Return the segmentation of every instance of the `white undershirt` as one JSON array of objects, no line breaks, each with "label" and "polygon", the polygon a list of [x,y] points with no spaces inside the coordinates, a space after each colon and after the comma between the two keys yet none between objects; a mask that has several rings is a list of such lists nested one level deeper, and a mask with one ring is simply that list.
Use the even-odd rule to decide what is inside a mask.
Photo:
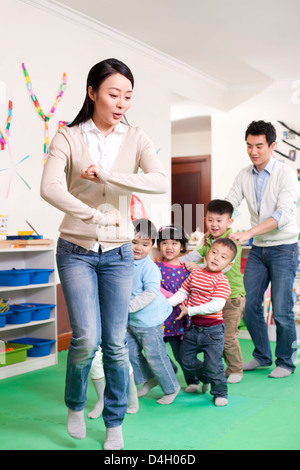
[{"label": "white undershirt", "polygon": [[104,135],[96,126],[93,120],[89,118],[89,120],[79,125],[83,135],[84,140],[89,150],[89,152],[95,164],[99,166],[106,171],[110,171],[117,156],[122,142],[123,134],[128,130],[122,123],[117,124],[113,132],[106,137]]},{"label": "white undershirt", "polygon": [[[96,126],[93,120],[89,118],[89,120],[79,124],[80,129],[83,135],[84,140],[88,148],[91,157],[94,163],[106,171],[110,171],[116,159],[122,142],[123,134],[127,131],[127,127],[120,123],[116,125],[113,132],[106,137],[104,135]],[[96,243],[92,248],[92,250],[98,252],[99,247],[99,243]],[[113,249],[120,245],[116,245],[106,250]]]}]

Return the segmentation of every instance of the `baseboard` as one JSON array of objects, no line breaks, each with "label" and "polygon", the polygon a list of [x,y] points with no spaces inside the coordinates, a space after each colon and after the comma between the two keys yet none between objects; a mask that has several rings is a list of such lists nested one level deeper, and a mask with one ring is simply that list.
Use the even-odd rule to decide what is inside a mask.
[{"label": "baseboard", "polygon": [[68,332],[70,333],[66,333],[58,335],[58,352],[66,350],[70,349],[69,348],[70,341],[72,336],[72,332]]}]

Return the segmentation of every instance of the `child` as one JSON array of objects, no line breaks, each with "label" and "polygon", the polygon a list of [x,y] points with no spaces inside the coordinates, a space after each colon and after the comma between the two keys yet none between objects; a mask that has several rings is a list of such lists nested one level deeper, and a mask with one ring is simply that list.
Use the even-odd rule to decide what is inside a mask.
[{"label": "child", "polygon": [[127,330],[127,337],[130,361],[133,367],[135,383],[138,385],[143,384],[138,393],[139,398],[143,396],[158,383],[164,392],[163,397],[156,401],[160,404],[171,404],[180,390],[170,359],[167,354],[167,347],[163,340],[162,324],[169,315],[172,309],[163,295],[160,291],[160,284],[161,278],[159,269],[151,259],[149,255],[156,238],[156,230],[153,224],[145,219],[140,219],[134,222],[135,234],[132,242],[134,258],[134,276],[132,296],[129,313],[129,322]]},{"label": "child", "polygon": [[[206,259],[207,264],[205,268],[193,270],[176,294],[168,300],[172,306],[182,304],[179,319],[188,314],[191,318],[192,325],[184,335],[181,347],[181,362],[185,368],[196,375],[205,384],[210,383],[215,405],[220,406],[227,405],[227,386],[222,359],[224,343],[224,322],[222,316],[222,309],[231,292],[228,280],[222,271],[233,264],[233,260],[237,252],[236,244],[227,238],[218,238],[208,252]],[[200,352],[204,352],[204,362],[200,361],[197,357]]]},{"label": "child", "polygon": [[[243,376],[243,363],[241,351],[238,339],[238,327],[244,314],[245,302],[245,291],[243,279],[241,272],[241,246],[237,244],[237,253],[234,264],[231,269],[224,272],[228,279],[231,290],[231,294],[223,309],[223,316],[225,324],[225,337],[223,357],[227,366],[225,373],[228,383],[236,383],[240,382]],[[206,243],[190,253],[180,258],[180,261],[186,263],[187,269],[192,269],[194,265],[189,262],[199,263],[202,257],[205,257],[215,240],[227,237],[232,230],[230,227],[233,221],[232,216],[233,208],[230,202],[216,199],[209,202],[207,206],[206,216],[205,220],[209,234],[206,240]]]},{"label": "child", "polygon": [[[161,290],[167,298],[175,294],[183,282],[190,274],[184,264],[179,261],[178,257],[187,250],[188,239],[182,227],[177,225],[170,225],[162,227],[158,230],[157,245],[160,252],[160,261],[157,260],[156,263],[160,270],[162,278],[161,285]],[[180,348],[183,336],[190,325],[190,320],[188,316],[184,316],[181,320],[175,320],[180,314],[180,307],[175,305],[171,314],[165,321],[163,325],[164,333],[164,341],[170,343],[176,361],[182,366],[180,362]],[[185,392],[191,393],[199,391],[199,380],[182,368],[187,385]]]},{"label": "child", "polygon": [[[104,405],[104,400],[105,378],[103,366],[102,355],[102,351],[100,347],[98,347],[98,351],[96,351],[92,364],[90,371],[90,377],[94,386],[97,396],[97,401],[92,411],[88,413],[88,418],[95,419],[99,417],[102,413]],[[137,394],[137,390],[134,382],[133,371],[131,364],[129,364],[130,368],[129,397],[128,407],[126,411],[127,413],[132,414],[136,413],[139,407]]]}]

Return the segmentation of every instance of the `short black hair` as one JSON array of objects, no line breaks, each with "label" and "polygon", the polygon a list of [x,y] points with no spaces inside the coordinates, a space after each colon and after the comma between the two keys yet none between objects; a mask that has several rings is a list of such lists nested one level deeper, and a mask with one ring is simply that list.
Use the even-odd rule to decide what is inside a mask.
[{"label": "short black hair", "polygon": [[154,224],[148,219],[137,219],[133,221],[134,231],[135,235],[136,235],[144,239],[149,239],[149,237],[152,241],[153,246],[154,245],[156,240],[157,234],[157,230]]},{"label": "short black hair", "polygon": [[235,243],[230,239],[226,237],[222,238],[220,238],[216,239],[212,245],[212,247],[216,244],[221,244],[228,247],[233,253],[233,257],[232,259],[233,261],[237,254],[237,248]]},{"label": "short black hair", "polygon": [[210,201],[207,205],[206,212],[208,212],[215,213],[220,215],[227,214],[231,217],[233,213],[234,209],[232,205],[229,201],[219,199],[215,199]]},{"label": "short black hair", "polygon": [[256,136],[261,135],[265,135],[269,147],[270,147],[272,143],[276,142],[276,132],[275,128],[272,124],[271,122],[266,122],[262,120],[258,120],[260,121],[253,121],[249,124],[245,133],[245,140],[247,140],[248,135],[252,135]]},{"label": "short black hair", "polygon": [[187,251],[188,247],[188,237],[183,228],[179,225],[167,225],[169,226],[165,226],[161,227],[158,231],[157,240],[157,245],[160,250],[160,242],[164,240],[170,240],[168,239],[179,241],[181,244],[183,252]]}]

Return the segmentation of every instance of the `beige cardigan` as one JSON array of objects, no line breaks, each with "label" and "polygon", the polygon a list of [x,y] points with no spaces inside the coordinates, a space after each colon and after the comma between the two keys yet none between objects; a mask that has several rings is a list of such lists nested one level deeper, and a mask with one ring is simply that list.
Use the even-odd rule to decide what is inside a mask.
[{"label": "beige cardigan", "polygon": [[253,244],[259,246],[272,246],[297,243],[299,231],[296,220],[299,189],[299,183],[297,179],[296,172],[288,165],[276,160],[274,167],[270,176],[263,195],[261,203],[260,214],[257,213],[255,193],[252,170],[253,164],[241,170],[236,177],[233,185],[225,199],[231,202],[234,208],[237,208],[245,197],[247,204],[251,219],[251,226],[253,227],[267,220],[276,210],[280,210],[282,213],[278,224],[278,228],[270,232],[259,235],[254,238]]},{"label": "beige cardigan", "polygon": [[[133,229],[130,217],[130,204],[133,191],[154,194],[166,193],[169,186],[164,169],[155,151],[153,143],[141,128],[128,127],[128,131],[124,134],[119,152],[110,173],[101,170],[98,175],[99,183],[93,182],[80,178],[81,171],[94,163],[78,126],[70,127],[65,127],[59,130],[50,144],[49,155],[43,172],[41,184],[41,197],[52,205],[65,213],[64,217],[59,229],[62,238],[88,250],[92,248],[97,241],[105,248],[119,244],[126,243],[132,240]],[[103,215],[114,208],[119,209],[121,214],[121,227],[103,226]],[[144,173],[137,174],[139,167]]]}]

